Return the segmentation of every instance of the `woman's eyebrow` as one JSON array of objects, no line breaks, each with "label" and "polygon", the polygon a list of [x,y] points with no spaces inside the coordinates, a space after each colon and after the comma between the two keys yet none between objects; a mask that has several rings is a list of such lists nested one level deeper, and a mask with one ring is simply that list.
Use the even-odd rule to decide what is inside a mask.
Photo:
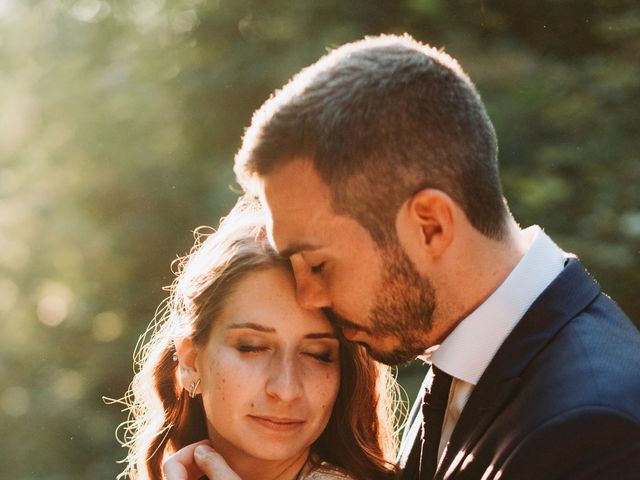
[{"label": "woman's eyebrow", "polygon": [[334,333],[328,332],[324,332],[320,333],[312,333],[308,334],[303,338],[312,339],[322,339],[324,338],[335,339],[337,340],[338,338]]},{"label": "woman's eyebrow", "polygon": [[[229,325],[226,329],[251,329],[267,333],[277,333],[276,329],[271,327],[267,327],[263,325],[251,322],[244,322],[240,323],[234,323]],[[319,332],[315,333],[310,333],[305,335],[304,338],[309,339],[325,339],[323,338],[336,339],[337,341],[338,337],[334,333],[330,332]]]},{"label": "woman's eyebrow", "polygon": [[276,329],[259,324],[250,322],[246,322],[242,323],[234,323],[228,326],[227,329],[251,329],[267,333],[276,333]]}]

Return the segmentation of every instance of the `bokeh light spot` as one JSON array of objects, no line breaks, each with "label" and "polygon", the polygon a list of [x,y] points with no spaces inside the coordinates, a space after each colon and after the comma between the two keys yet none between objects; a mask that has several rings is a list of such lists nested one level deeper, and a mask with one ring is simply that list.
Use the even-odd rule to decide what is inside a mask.
[{"label": "bokeh light spot", "polygon": [[188,10],[171,16],[170,20],[173,28],[176,32],[180,33],[184,33],[188,32],[192,30],[197,26],[198,22],[198,17],[195,11],[191,10]]},{"label": "bokeh light spot", "polygon": [[29,409],[30,400],[28,391],[25,388],[17,386],[13,386],[5,389],[0,395],[0,407],[5,414],[12,417],[19,417],[25,415]]},{"label": "bokeh light spot", "polygon": [[102,312],[95,317],[93,321],[92,332],[94,338],[98,341],[107,343],[115,340],[121,336],[124,330],[124,323],[121,317],[114,312]]},{"label": "bokeh light spot", "polygon": [[62,323],[66,318],[68,314],[68,305],[63,297],[51,294],[42,297],[38,303],[37,310],[38,319],[44,324],[48,326],[56,326]]},{"label": "bokeh light spot", "polygon": [[40,297],[37,306],[37,316],[41,323],[45,325],[54,327],[59,325],[68,317],[70,305],[72,297],[70,290],[62,284],[50,282],[46,284],[42,287]]},{"label": "bokeh light spot", "polygon": [[69,12],[75,18],[80,21],[86,22],[90,22],[94,21],[100,12],[103,3],[98,0],[78,0],[72,7]]},{"label": "bokeh light spot", "polygon": [[62,370],[60,374],[53,384],[53,392],[60,398],[67,401],[74,401],[83,397],[85,390],[84,380],[81,374],[74,370]]}]

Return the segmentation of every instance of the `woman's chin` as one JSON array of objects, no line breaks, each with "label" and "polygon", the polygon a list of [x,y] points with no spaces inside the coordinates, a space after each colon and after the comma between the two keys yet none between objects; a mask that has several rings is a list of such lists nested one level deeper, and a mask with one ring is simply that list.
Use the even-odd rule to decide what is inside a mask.
[{"label": "woman's chin", "polygon": [[310,450],[308,446],[296,444],[291,442],[273,441],[258,443],[253,442],[249,445],[244,445],[241,454],[237,456],[237,461],[242,463],[247,462],[248,457],[257,461],[268,462],[288,462],[305,457],[305,462]]},{"label": "woman's chin", "polygon": [[258,425],[245,431],[233,438],[222,439],[219,435],[216,440],[211,441],[213,448],[219,452],[231,464],[245,464],[249,461],[278,462],[284,462],[303,457],[307,458],[310,448],[309,443],[302,438],[301,432],[294,429],[274,429]]}]

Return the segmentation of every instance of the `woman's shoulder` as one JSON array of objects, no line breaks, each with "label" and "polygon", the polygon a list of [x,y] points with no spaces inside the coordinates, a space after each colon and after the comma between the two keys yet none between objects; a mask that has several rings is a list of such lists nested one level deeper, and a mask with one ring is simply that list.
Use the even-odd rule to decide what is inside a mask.
[{"label": "woman's shoulder", "polygon": [[319,466],[315,468],[304,476],[301,480],[353,480],[353,477],[350,476],[342,470],[334,466],[327,462],[322,462]]}]

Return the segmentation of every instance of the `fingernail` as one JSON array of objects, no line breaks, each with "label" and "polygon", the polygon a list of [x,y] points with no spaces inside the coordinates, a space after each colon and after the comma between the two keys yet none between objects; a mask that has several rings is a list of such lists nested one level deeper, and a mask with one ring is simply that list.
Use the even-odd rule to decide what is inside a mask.
[{"label": "fingernail", "polygon": [[208,454],[212,449],[209,447],[205,445],[201,445],[195,448],[194,454],[198,456],[204,456]]}]

